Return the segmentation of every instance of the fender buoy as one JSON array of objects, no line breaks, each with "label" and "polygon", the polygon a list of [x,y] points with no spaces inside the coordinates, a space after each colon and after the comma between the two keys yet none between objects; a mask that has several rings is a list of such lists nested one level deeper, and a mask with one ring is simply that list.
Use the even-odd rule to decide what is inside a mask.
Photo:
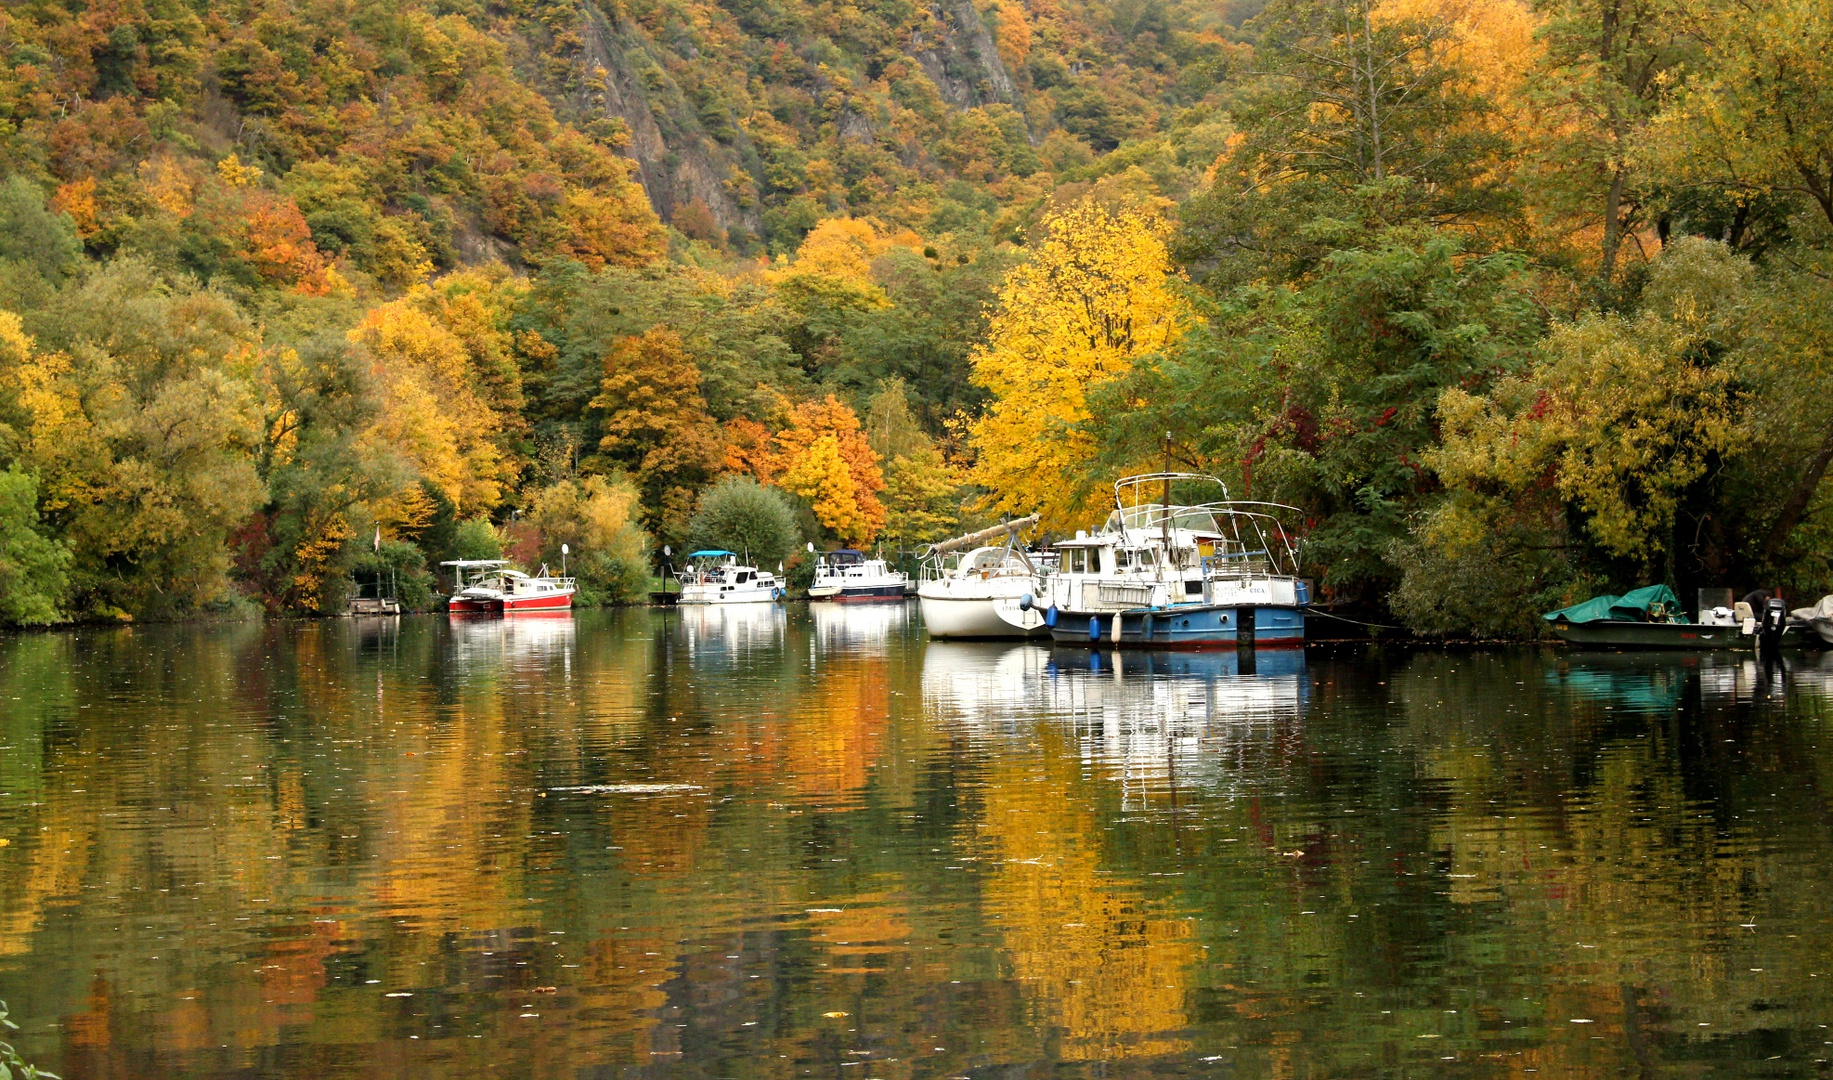
[{"label": "fender buoy", "polygon": [[1099,618],[1095,616],[1090,616],[1088,633],[1090,641],[1098,641],[1100,637],[1100,627]]},{"label": "fender buoy", "polygon": [[1032,608],[1032,598],[1028,593],[1020,598],[1018,605],[1021,611],[1029,612]]},{"label": "fender buoy", "polygon": [[1057,624],[1058,618],[1058,610],[1053,604],[1045,610],[1044,621],[1045,625],[1049,628],[1054,629]]}]

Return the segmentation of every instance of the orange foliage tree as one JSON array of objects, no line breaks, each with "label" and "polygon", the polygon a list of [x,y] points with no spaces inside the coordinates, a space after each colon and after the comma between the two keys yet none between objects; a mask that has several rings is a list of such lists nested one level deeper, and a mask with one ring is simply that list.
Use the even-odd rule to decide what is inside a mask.
[{"label": "orange foliage tree", "polygon": [[644,333],[620,339],[605,357],[601,391],[590,407],[603,415],[599,448],[601,455],[632,470],[645,502],[648,523],[658,534],[674,539],[684,536],[696,492],[725,464],[726,454],[719,428],[706,410],[697,367],[676,332],[657,326]]}]

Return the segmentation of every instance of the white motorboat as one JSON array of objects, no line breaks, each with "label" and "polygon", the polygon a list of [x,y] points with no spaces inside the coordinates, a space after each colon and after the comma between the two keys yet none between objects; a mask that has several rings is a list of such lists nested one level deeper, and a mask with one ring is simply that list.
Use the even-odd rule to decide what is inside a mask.
[{"label": "white motorboat", "polygon": [[[1014,542],[1018,531],[1038,521],[1036,515],[933,546],[925,552],[917,592],[926,631],[932,638],[1020,638],[1048,636],[1042,605],[1031,602],[1047,569]],[[1004,534],[1005,543],[975,546]]]},{"label": "white motorboat", "polygon": [[875,600],[900,599],[909,594],[910,576],[900,571],[892,570],[884,559],[869,558],[861,551],[849,549],[820,553],[817,559],[813,581],[808,591],[810,600]]},{"label": "white motorboat", "polygon": [[681,589],[678,603],[685,605],[755,603],[770,603],[782,599],[785,593],[782,581],[773,573],[741,564],[736,553],[723,550],[702,550],[688,554],[688,565],[678,573]]}]

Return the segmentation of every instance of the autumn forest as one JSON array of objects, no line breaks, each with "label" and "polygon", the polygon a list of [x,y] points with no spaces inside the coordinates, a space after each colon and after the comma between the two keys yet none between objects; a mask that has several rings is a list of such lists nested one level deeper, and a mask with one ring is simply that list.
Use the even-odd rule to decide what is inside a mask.
[{"label": "autumn forest", "polygon": [[1532,635],[1537,613],[1596,591],[1660,582],[1821,594],[1833,579],[1833,8],[1812,0],[18,0],[0,16],[0,624],[338,611],[358,583],[387,576],[412,604],[430,603],[439,560],[492,557],[557,566],[566,544],[586,603],[641,599],[662,547],[729,543],[735,514],[779,514],[748,555],[797,565],[804,543],[904,550],[1010,515],[1041,513],[1046,537],[1100,523],[1112,478],[1162,461],[1220,476],[1236,495],[1300,508],[1306,567],[1332,605],[1433,635]]}]

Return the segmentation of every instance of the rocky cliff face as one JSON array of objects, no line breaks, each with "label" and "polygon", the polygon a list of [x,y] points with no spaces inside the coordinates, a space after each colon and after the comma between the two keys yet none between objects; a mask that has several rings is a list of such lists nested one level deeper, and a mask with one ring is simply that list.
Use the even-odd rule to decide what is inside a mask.
[{"label": "rocky cliff face", "polygon": [[735,145],[723,145],[708,134],[687,103],[685,95],[669,74],[660,49],[636,26],[615,23],[595,5],[587,4],[584,31],[584,59],[588,73],[604,72],[588,83],[584,105],[625,122],[631,137],[629,152],[638,165],[638,178],[659,216],[674,223],[688,207],[703,208],[720,233],[758,233],[759,222],[755,180],[747,160],[748,141],[736,123],[730,125]]},{"label": "rocky cliff face", "polygon": [[[620,13],[609,0],[585,3],[579,59],[586,75],[571,96],[575,115],[617,118],[627,127],[639,179],[658,215],[690,234],[723,241],[759,236],[767,201],[796,198],[798,184],[760,156],[748,129],[761,115],[782,143],[782,128],[800,129],[787,150],[777,145],[776,158],[791,160],[821,138],[861,147],[878,145],[907,162],[914,148],[906,137],[885,128],[883,84],[873,80],[896,49],[867,57],[837,56],[832,38],[812,35],[783,12],[771,12],[772,23],[760,33],[756,12],[721,12],[730,22],[720,28],[722,55],[702,57],[691,32],[657,34]],[[907,65],[920,70],[949,109],[960,110],[995,103],[1018,104],[1020,92],[973,0],[934,0],[926,12],[919,9],[903,27],[875,27],[895,34]],[[802,94],[801,104],[779,91],[786,85]],[[743,62],[750,70],[729,70]]]},{"label": "rocky cliff face", "polygon": [[935,21],[944,30],[927,41],[922,33],[912,33],[911,53],[947,102],[957,107],[965,108],[996,102],[1017,104],[1018,91],[999,54],[995,42],[971,0],[943,0],[932,8]]}]

